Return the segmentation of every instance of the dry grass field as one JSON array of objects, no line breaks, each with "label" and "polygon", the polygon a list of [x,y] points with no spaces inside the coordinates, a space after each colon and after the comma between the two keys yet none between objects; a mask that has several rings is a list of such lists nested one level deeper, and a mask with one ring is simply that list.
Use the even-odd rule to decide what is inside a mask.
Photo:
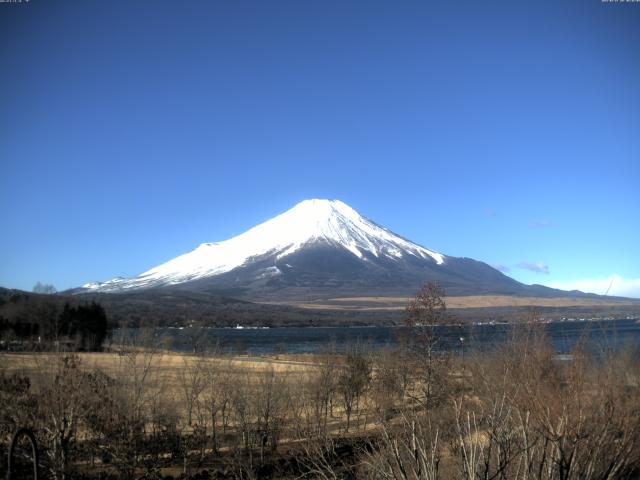
[{"label": "dry grass field", "polygon": [[[537,297],[523,297],[492,295],[477,295],[473,296],[452,296],[446,297],[445,302],[448,309],[487,308],[512,307],[600,307],[623,306],[640,306],[640,301],[632,299],[616,298],[590,298],[568,297],[551,298]],[[327,310],[375,311],[401,311],[405,309],[411,298],[398,296],[375,296],[373,297],[344,297],[313,301],[286,302],[286,304],[294,305],[301,308]],[[285,302],[263,302],[273,304],[285,304]]]},{"label": "dry grass field", "polygon": [[[214,356],[210,357],[204,357],[168,351],[158,351],[153,353],[152,367],[170,378],[186,366],[191,366],[195,361],[203,362],[217,368],[225,366],[259,372],[272,369],[278,372],[288,373],[303,372],[314,368],[316,356],[312,355],[293,355],[289,354],[270,357],[231,356],[227,357]],[[3,365],[3,370],[10,372],[18,372],[31,373],[52,364],[61,354],[48,352],[38,353],[22,353],[0,352],[0,361]],[[80,359],[83,370],[101,369],[106,372],[116,372],[123,366],[123,355],[115,352],[80,352],[76,354]]]},{"label": "dry grass field", "polygon": [[[311,355],[281,355],[277,357],[224,356],[197,356],[162,350],[152,351],[141,350],[136,357],[137,368],[145,368],[148,361],[148,388],[162,391],[164,396],[177,398],[184,394],[184,373],[197,369],[202,372],[207,371],[215,371],[221,375],[246,376],[254,383],[260,376],[273,373],[292,383],[298,382],[318,369],[318,364],[314,362],[315,357]],[[54,353],[16,353],[2,352],[0,356],[1,369],[7,375],[17,374],[27,376],[33,380],[33,385],[37,388],[44,377],[52,375],[62,354]],[[113,352],[81,352],[74,354],[78,357],[80,369],[87,373],[99,370],[113,378],[123,379],[132,375],[132,356]]]}]

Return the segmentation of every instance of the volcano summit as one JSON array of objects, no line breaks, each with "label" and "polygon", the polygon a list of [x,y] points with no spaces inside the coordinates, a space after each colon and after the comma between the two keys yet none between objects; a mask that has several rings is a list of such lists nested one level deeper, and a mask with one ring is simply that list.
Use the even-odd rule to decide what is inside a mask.
[{"label": "volcano summit", "polygon": [[351,295],[379,295],[412,294],[425,281],[438,281],[449,295],[478,295],[482,294],[555,296],[563,292],[536,285],[530,286],[522,284],[484,263],[472,259],[447,256],[412,242],[369,220],[341,201],[313,199],[303,201],[287,211],[233,238],[220,242],[202,244],[195,249],[132,278],[117,278],[104,282],[87,283],[78,291],[116,293],[169,286],[185,290],[219,292],[252,299],[293,298],[299,299]]}]

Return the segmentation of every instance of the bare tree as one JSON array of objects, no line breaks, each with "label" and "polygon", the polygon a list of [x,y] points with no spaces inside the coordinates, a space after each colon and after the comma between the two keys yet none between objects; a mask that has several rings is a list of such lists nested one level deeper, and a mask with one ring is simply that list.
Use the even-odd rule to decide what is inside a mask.
[{"label": "bare tree", "polygon": [[370,395],[372,402],[381,422],[385,422],[390,419],[397,407],[402,406],[406,390],[409,383],[410,366],[404,357],[400,352],[385,347],[376,353],[374,363],[374,374],[371,386]]},{"label": "bare tree", "polygon": [[263,461],[265,447],[270,443],[271,450],[275,452],[278,442],[280,433],[285,422],[288,402],[288,389],[283,375],[277,375],[272,367],[267,372],[261,374],[257,382],[254,398],[255,405],[254,410],[256,415],[261,461]]},{"label": "bare tree", "polygon": [[365,452],[366,477],[373,479],[406,480],[437,480],[440,476],[440,464],[442,460],[442,449],[440,445],[439,430],[433,425],[428,417],[421,418],[406,410],[400,417],[400,424],[395,429],[383,423],[381,430],[380,447],[375,450]]},{"label": "bare tree", "polygon": [[328,423],[334,396],[337,388],[337,384],[336,373],[337,369],[335,352],[328,351],[322,355],[319,366],[307,376],[307,386],[308,398],[304,400],[309,402],[311,409],[309,413],[309,423],[314,425],[309,434],[317,435],[322,437],[326,436]]},{"label": "bare tree", "polygon": [[54,294],[58,291],[57,290],[54,285],[50,284],[44,284],[39,281],[34,285],[34,286],[32,290],[34,293],[45,294]]},{"label": "bare tree", "polygon": [[98,405],[89,398],[87,387],[87,377],[80,369],[80,360],[77,355],[69,354],[61,354],[55,356],[50,368],[42,367],[45,371],[49,369],[49,373],[44,379],[41,391],[41,400],[39,404],[41,421],[40,425],[44,442],[47,447],[46,452],[49,459],[50,471],[53,478],[63,480],[67,478],[71,464],[70,457],[81,424],[90,413]]},{"label": "bare tree", "polygon": [[205,388],[206,374],[206,367],[205,362],[202,357],[183,357],[183,367],[178,370],[178,380],[183,397],[187,415],[187,425],[191,428],[193,425],[194,409],[199,408],[201,394]]},{"label": "bare tree", "polygon": [[102,382],[98,386],[101,398],[101,409],[94,417],[91,423],[92,434],[104,440],[100,443],[100,450],[119,472],[122,478],[129,479],[134,477],[143,457],[147,428],[151,425],[154,400],[163,390],[156,374],[155,361],[159,354],[156,339],[150,334],[121,343],[117,352],[120,362],[112,382]]},{"label": "bare tree", "polygon": [[230,400],[230,405],[232,409],[235,422],[240,434],[241,439],[241,443],[246,453],[250,453],[251,448],[254,440],[253,436],[252,421],[254,414],[252,410],[253,404],[251,401],[252,393],[251,380],[246,372],[241,372],[237,371],[234,377],[234,388],[231,393]]},{"label": "bare tree", "polygon": [[353,412],[358,410],[360,398],[368,387],[370,383],[372,370],[370,361],[365,354],[357,349],[353,349],[345,354],[345,364],[338,373],[337,384],[337,391],[340,396],[346,417],[346,425],[345,432],[349,431],[351,417]]},{"label": "bare tree", "polygon": [[219,420],[222,424],[222,433],[226,433],[227,421],[227,413],[230,400],[230,388],[231,382],[228,363],[225,371],[223,368],[224,364],[218,361],[209,361],[204,372],[203,396],[204,408],[208,415],[211,428],[211,447],[214,452],[218,452],[219,447],[218,428]]},{"label": "bare tree", "polygon": [[[295,451],[295,457],[301,473],[299,478],[318,480],[339,480],[356,478],[356,457],[358,452],[354,445],[346,442],[341,442],[329,436],[322,438],[313,438],[303,440],[297,447]],[[370,478],[368,475],[362,478]]]},{"label": "bare tree", "polygon": [[429,282],[421,287],[414,299],[412,299],[406,310],[405,324],[410,328],[409,338],[410,346],[414,353],[418,371],[422,374],[420,379],[422,394],[419,400],[429,407],[435,402],[440,401],[443,388],[442,383],[446,380],[442,375],[447,373],[442,364],[445,357],[436,355],[436,348],[439,342],[438,328],[446,323],[447,319],[444,292],[437,283]]}]

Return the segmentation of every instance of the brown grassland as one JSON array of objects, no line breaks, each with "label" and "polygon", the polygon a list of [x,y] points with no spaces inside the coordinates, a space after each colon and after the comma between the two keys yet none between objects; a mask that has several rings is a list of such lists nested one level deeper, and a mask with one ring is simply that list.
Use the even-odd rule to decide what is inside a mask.
[{"label": "brown grassland", "polygon": [[[0,355],[0,437],[4,459],[11,435],[19,426],[34,431],[41,451],[40,478],[66,479],[83,478],[126,479],[198,478],[441,479],[631,479],[640,476],[640,364],[637,349],[592,352],[581,343],[567,360],[557,358],[540,325],[534,322],[514,326],[510,342],[491,352],[467,352],[464,358],[438,352],[435,331],[422,323],[393,350],[365,351],[356,347],[345,352],[262,358],[213,354],[185,355],[164,351],[150,341],[143,346],[120,346],[106,353],[5,353]],[[23,475],[30,456],[20,442],[14,455]]]},{"label": "brown grassland", "polygon": [[[577,297],[561,297],[555,298],[533,297],[523,297],[499,295],[474,295],[470,296],[452,296],[445,298],[447,309],[493,308],[508,307],[599,307],[624,306],[636,306],[640,305],[637,300],[631,299],[605,297],[599,298]],[[403,311],[411,298],[399,296],[375,296],[373,297],[340,297],[314,301],[289,301],[285,304],[307,309],[385,311]],[[276,302],[266,302],[264,303],[279,304]]]}]

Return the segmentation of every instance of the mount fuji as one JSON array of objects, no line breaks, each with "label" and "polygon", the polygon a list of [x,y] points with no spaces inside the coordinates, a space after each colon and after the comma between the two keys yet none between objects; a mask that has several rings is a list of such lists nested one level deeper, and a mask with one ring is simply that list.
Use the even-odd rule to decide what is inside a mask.
[{"label": "mount fuji", "polygon": [[341,201],[313,199],[303,201],[287,211],[235,237],[222,242],[204,243],[193,250],[131,278],[117,278],[104,282],[87,283],[76,293],[119,293],[164,287],[190,291],[213,292],[253,299],[304,299],[351,295],[380,295],[413,294],[420,285],[428,281],[438,281],[449,295],[479,295],[484,294],[538,296],[555,296],[568,293],[536,285],[524,285],[486,264],[472,259],[448,256],[412,242],[369,220]]}]

